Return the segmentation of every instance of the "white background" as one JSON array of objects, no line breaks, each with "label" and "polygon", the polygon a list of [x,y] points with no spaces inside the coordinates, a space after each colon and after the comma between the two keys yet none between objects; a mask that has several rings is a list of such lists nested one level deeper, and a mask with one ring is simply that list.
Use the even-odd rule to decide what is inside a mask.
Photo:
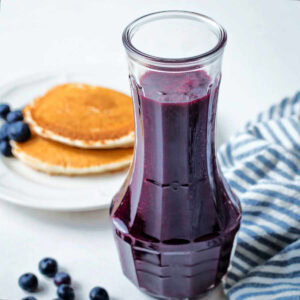
[{"label": "white background", "polygon": [[[0,85],[15,78],[40,71],[78,64],[95,64],[105,60],[120,64],[120,68],[126,65],[120,36],[125,25],[135,18],[149,12],[167,9],[180,9],[197,11],[208,15],[219,21],[228,31],[229,39],[224,59],[223,74],[219,105],[219,140],[224,141],[246,121],[271,104],[286,96],[291,96],[300,88],[300,2],[288,0],[147,0],[2,0],[0,16]],[[141,294],[122,276],[109,225],[107,211],[98,211],[86,213],[60,213],[36,211],[17,207],[4,203],[0,203],[0,299],[19,300],[24,294],[17,286],[18,276],[27,271],[37,272],[38,261],[45,256],[53,256],[58,260],[62,267],[71,273],[79,300],[86,300],[90,289],[97,284],[107,288],[113,300],[139,300],[148,298]],[[55,290],[52,284],[41,278],[42,292],[36,295],[38,299],[55,299]]]}]

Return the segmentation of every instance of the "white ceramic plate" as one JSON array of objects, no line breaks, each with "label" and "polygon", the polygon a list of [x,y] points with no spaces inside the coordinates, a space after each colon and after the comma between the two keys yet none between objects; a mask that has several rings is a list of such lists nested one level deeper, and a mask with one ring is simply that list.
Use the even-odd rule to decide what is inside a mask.
[{"label": "white ceramic plate", "polygon": [[[74,177],[52,176],[35,171],[23,164],[15,158],[8,158],[0,157],[0,199],[20,205],[28,207],[49,210],[72,211],[79,211],[90,210],[108,207],[112,198],[119,188],[124,180],[126,175],[126,171],[109,174],[96,175],[83,177]],[[28,103],[34,98],[42,94],[48,89],[54,85],[68,82],[81,82],[105,86],[129,93],[126,67],[99,65],[87,67],[74,67],[67,70],[38,74],[14,81],[4,86],[0,87],[0,102],[6,102],[10,104],[12,108],[20,108]]]}]

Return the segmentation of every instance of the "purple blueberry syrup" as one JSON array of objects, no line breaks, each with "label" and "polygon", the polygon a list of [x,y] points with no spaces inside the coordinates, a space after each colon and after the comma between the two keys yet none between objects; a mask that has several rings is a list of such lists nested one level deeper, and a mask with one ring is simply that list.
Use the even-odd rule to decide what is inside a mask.
[{"label": "purple blueberry syrup", "polygon": [[111,209],[111,216],[114,228],[115,236],[124,273],[138,287],[149,294],[161,298],[174,298],[178,299],[197,296],[216,286],[227,271],[234,239],[240,223],[240,205],[218,168],[215,155],[214,137],[216,109],[219,86],[219,79],[214,83],[204,71],[173,73],[164,73],[149,71],[142,76],[138,84],[132,79],[133,98],[135,111],[136,133],[135,158],[127,179],[119,193],[114,197]]}]

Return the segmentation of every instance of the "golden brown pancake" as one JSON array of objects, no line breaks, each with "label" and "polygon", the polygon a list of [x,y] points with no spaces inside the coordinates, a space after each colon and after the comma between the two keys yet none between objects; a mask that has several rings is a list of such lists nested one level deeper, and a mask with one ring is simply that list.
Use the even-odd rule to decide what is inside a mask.
[{"label": "golden brown pancake", "polygon": [[33,134],[30,140],[24,143],[20,143],[12,142],[13,154],[23,162],[33,168],[37,170],[52,174],[77,175],[81,175],[93,173],[100,173],[120,169],[129,165],[132,159],[133,149],[131,148],[109,149],[105,150],[95,149],[82,149],[73,147],[49,140]]},{"label": "golden brown pancake", "polygon": [[24,109],[25,120],[30,124],[33,131],[43,137],[66,144],[83,148],[104,148],[131,147],[134,142],[134,119],[131,98],[124,94],[107,88],[82,84],[71,83],[57,86],[48,91],[45,95],[38,98]]}]

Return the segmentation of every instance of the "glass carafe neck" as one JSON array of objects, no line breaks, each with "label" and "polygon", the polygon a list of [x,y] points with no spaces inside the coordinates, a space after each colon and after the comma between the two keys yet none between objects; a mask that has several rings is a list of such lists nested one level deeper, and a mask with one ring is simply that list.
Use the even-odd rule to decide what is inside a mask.
[{"label": "glass carafe neck", "polygon": [[206,72],[202,70],[180,73],[165,73],[148,71],[140,78],[139,83],[131,76],[132,85],[136,92],[134,104],[136,113],[136,126],[142,128],[136,128],[137,134],[137,144],[136,154],[144,157],[144,178],[150,182],[164,186],[185,187],[193,184],[198,181],[205,180],[210,174],[210,167],[214,162],[214,135],[216,107],[219,85],[219,77],[215,78],[213,82]]}]

